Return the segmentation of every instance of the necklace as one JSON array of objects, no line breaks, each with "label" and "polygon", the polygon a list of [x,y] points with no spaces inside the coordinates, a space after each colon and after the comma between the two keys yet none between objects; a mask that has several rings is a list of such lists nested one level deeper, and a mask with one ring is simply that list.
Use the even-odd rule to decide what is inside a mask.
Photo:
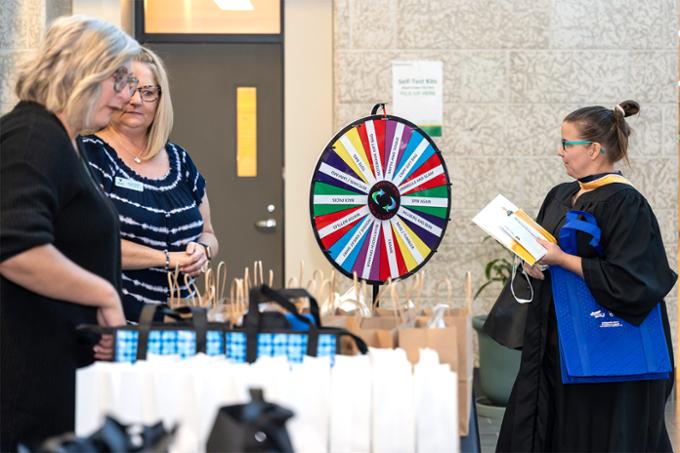
[{"label": "necklace", "polygon": [[139,164],[143,163],[142,162],[142,159],[139,158],[139,155],[145,150],[143,150],[138,154],[134,154],[126,148],[123,148],[123,152],[124,151],[130,155],[131,155],[135,162]]},{"label": "necklace", "polygon": [[121,148],[131,156],[132,156],[135,163],[140,164],[142,163],[142,159],[140,157],[141,153],[145,150],[140,151],[138,154],[135,154],[130,151],[125,147],[121,146]]},{"label": "necklace", "polygon": [[131,156],[136,164],[142,164],[143,162],[142,158],[140,157],[146,148],[145,146],[141,151],[136,154],[130,151],[127,146],[124,146],[121,136],[124,135],[116,131],[116,132],[106,130],[101,136],[105,140],[112,145],[115,150],[122,149],[126,153]]}]

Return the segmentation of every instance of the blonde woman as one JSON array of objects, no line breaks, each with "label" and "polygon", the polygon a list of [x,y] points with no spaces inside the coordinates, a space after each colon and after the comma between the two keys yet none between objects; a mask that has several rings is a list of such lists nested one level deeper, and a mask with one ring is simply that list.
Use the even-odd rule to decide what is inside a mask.
[{"label": "blonde woman", "polygon": [[[139,86],[126,106],[114,116],[109,126],[93,135],[82,137],[82,143],[94,175],[118,211],[121,228],[123,306],[127,320],[137,321],[144,303],[165,304],[169,295],[166,272],[177,267],[181,272],[193,277],[199,274],[203,266],[217,253],[218,243],[211,224],[209,203],[205,189],[205,181],[186,151],[178,145],[167,142],[172,126],[173,112],[166,72],[159,57],[143,47],[139,56],[132,62],[132,71],[139,81]],[[182,285],[182,296],[190,295],[190,290]]]},{"label": "blonde woman", "polygon": [[[114,209],[92,180],[84,160],[76,146],[75,137],[81,130],[105,128],[114,113],[127,104],[137,82],[130,72],[130,60],[139,50],[138,44],[115,26],[92,18],[74,16],[57,19],[49,29],[39,49],[25,64],[19,74],[16,89],[20,101],[12,111],[0,118],[0,299],[0,371],[1,451],[16,451],[18,442],[35,440],[74,430],[75,371],[85,358],[76,340],[75,326],[82,323],[98,323],[104,326],[120,325],[125,322],[118,292],[120,277],[120,252],[118,220]],[[111,354],[109,338],[95,346],[95,357],[106,358]]]}]

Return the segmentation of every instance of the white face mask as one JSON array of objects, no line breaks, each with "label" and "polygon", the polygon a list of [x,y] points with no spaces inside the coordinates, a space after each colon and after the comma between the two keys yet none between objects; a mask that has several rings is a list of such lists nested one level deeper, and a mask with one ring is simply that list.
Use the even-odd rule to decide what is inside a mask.
[{"label": "white face mask", "polygon": [[[520,257],[515,256],[513,261],[512,272],[511,278],[510,285],[511,292],[516,301],[521,304],[529,303],[533,301],[534,291],[530,280],[528,274],[524,270],[520,263]],[[522,274],[526,280],[529,287],[530,293],[530,298],[528,299],[519,298],[515,293],[514,286],[514,280],[517,273],[517,268],[519,267]]]}]

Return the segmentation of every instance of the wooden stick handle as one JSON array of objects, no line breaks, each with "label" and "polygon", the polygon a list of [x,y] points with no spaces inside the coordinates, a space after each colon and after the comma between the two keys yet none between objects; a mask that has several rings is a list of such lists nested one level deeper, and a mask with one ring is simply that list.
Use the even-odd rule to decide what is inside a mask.
[{"label": "wooden stick handle", "polygon": [[466,271],[465,278],[464,288],[466,308],[468,314],[472,313],[472,302],[473,298],[472,296],[473,292],[472,287],[472,276],[470,271]]}]

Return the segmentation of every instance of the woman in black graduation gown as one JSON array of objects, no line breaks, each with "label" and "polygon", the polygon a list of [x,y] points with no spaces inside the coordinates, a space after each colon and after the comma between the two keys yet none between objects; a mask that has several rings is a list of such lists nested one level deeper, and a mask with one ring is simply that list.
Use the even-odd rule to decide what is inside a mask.
[{"label": "woman in black graduation gown", "polygon": [[[536,220],[556,237],[565,221],[566,212],[573,209],[592,213],[601,231],[602,258],[588,245],[588,237],[577,237],[578,256],[566,254],[557,245],[541,242],[549,251],[540,264],[558,265],[582,276],[597,302],[624,320],[639,325],[656,304],[661,304],[663,324],[670,354],[673,358],[670,331],[664,298],[675,284],[677,275],[670,269],[656,218],[646,199],[632,186],[614,170],[614,163],[627,157],[629,126],[624,118],[640,111],[635,101],[625,101],[611,109],[597,106],[579,109],[568,115],[562,125],[562,146],[559,152],[567,174],[577,181],[557,185],[547,194]],[[549,271],[542,272],[536,267],[525,265],[525,270],[532,278],[536,298],[528,307],[520,368],[503,421],[497,447],[497,451],[672,451],[664,420],[665,403],[671,391],[673,379],[589,384],[562,384],[557,329]]]},{"label": "woman in black graduation gown", "polygon": [[[20,101],[12,111],[0,119],[0,354],[0,451],[17,451],[17,442],[39,441],[74,429],[76,367],[93,357],[93,350],[79,347],[75,327],[81,323],[115,326],[125,323],[118,291],[120,280],[120,249],[118,219],[115,209],[93,181],[75,143],[75,136],[83,130],[99,129],[107,125],[113,113],[128,103],[137,81],[129,74],[130,60],[139,50],[138,43],[113,25],[83,16],[58,18],[52,25],[39,49],[27,61],[18,76],[16,91]],[[97,359],[111,356],[111,338],[94,346]]]}]

